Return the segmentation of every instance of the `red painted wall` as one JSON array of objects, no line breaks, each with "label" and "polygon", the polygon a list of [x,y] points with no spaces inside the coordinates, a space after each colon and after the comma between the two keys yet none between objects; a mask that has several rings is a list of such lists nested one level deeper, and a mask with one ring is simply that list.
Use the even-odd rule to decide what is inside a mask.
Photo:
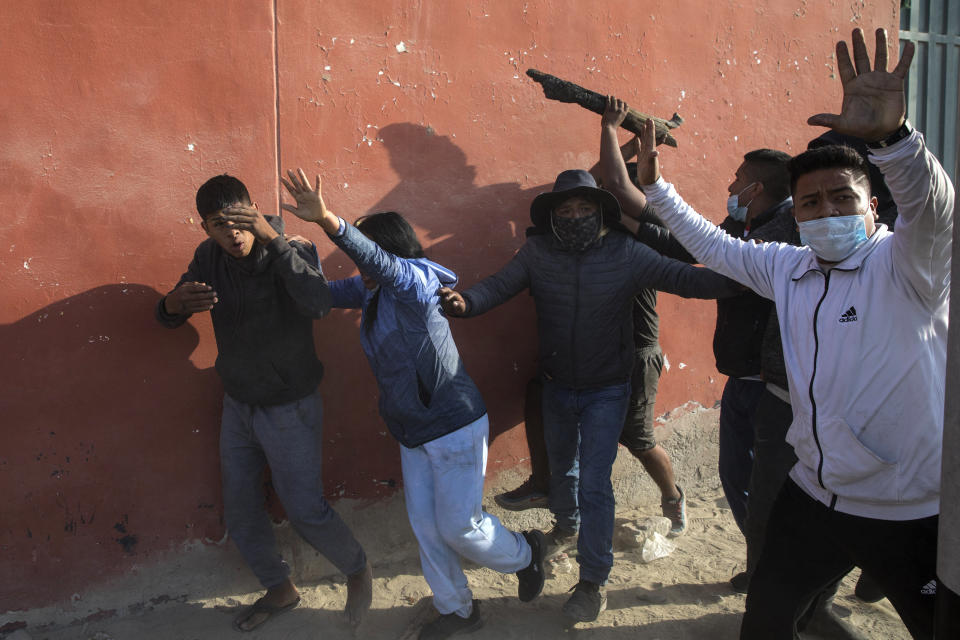
[{"label": "red painted wall", "polygon": [[[322,173],[329,206],[348,219],[373,210],[396,209],[410,218],[432,257],[458,271],[467,286],[506,262],[523,241],[529,202],[561,169],[590,166],[596,160],[600,118],[571,105],[548,103],[523,71],[532,66],[603,92],[615,92],[637,108],[666,117],[679,110],[687,122],[676,134],[681,148],[663,152],[664,172],[692,203],[719,221],[731,176],[744,152],[763,145],[796,153],[816,134],[802,123],[809,114],[838,107],[839,85],[833,74],[833,42],[855,25],[896,27],[898,2],[782,2],[778,0],[622,3],[561,1],[424,3],[413,0],[368,3],[339,0],[218,1],[60,2],[4,3],[0,11],[0,176],[0,329],[2,333],[0,486],[8,497],[0,507],[0,612],[59,602],[188,541],[223,537],[216,453],[221,385],[211,369],[216,352],[209,320],[199,316],[177,331],[162,330],[152,319],[152,305],[176,281],[203,235],[192,202],[197,185],[223,171],[242,177],[265,211],[277,209],[277,165]],[[370,498],[389,495],[400,476],[396,447],[377,415],[373,380],[357,343],[357,315],[337,312],[317,324],[318,350],[326,365],[325,480],[328,495]],[[522,457],[522,390],[535,365],[532,305],[525,295],[482,318],[454,323],[464,360],[488,401],[493,427],[492,470],[514,466]],[[658,413],[692,400],[710,406],[717,400],[723,381],[712,365],[713,304],[661,297],[662,343],[672,366],[661,382]],[[353,274],[353,267],[314,229],[293,221],[289,228],[317,240],[325,272],[332,278]]]}]

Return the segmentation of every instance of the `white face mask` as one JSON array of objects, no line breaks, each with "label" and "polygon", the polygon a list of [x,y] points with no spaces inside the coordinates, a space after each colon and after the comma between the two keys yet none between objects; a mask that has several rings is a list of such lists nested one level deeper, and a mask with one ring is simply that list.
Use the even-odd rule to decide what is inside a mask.
[{"label": "white face mask", "polygon": [[798,222],[799,231],[802,244],[811,248],[818,257],[827,262],[840,262],[849,256],[862,244],[867,241],[864,219],[864,215],[844,215],[821,218],[804,222]]},{"label": "white face mask", "polygon": [[741,205],[739,201],[740,195],[755,184],[755,181],[736,194],[729,196],[726,204],[728,215],[739,222],[744,222],[747,214],[748,207],[751,201],[745,204]]}]

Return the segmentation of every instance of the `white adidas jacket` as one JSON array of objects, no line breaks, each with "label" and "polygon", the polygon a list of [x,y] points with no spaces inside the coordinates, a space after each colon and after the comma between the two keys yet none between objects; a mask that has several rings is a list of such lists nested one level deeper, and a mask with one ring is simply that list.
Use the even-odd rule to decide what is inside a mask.
[{"label": "white adidas jacket", "polygon": [[679,241],[703,264],[742,283],[775,302],[781,330],[794,419],[787,435],[799,460],[789,475],[813,498],[846,514],[889,520],[909,520],[938,514],[954,190],[938,161],[927,151],[922,135],[915,131],[910,137],[870,156],[883,173],[900,213],[895,234],[882,225],[851,256],[824,273],[810,248],[777,243],[755,244],[732,238],[693,210],[663,178],[644,189],[650,204]]}]

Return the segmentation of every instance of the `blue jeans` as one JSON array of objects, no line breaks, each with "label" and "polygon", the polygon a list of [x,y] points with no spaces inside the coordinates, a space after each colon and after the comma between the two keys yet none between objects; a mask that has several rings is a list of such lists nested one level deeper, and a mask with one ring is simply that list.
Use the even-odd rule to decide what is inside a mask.
[{"label": "blue jeans", "polygon": [[744,532],[747,510],[747,497],[753,463],[753,451],[754,439],[753,416],[760,399],[765,390],[765,383],[761,381],[745,380],[730,377],[725,385],[721,400],[721,409],[719,419],[719,453],[718,470],[724,493],[738,527]]},{"label": "blue jeans", "polygon": [[615,509],[615,501],[610,477],[618,448],[618,440],[623,427],[631,391],[630,382],[587,390],[576,390],[545,380],[543,386],[543,412],[545,436],[551,476],[550,493],[550,507],[560,528],[579,531],[577,547],[581,579],[604,585],[613,563],[612,543]]},{"label": "blue jeans", "polygon": [[363,569],[367,561],[364,551],[346,524],[323,497],[320,454],[322,405],[319,391],[297,401],[276,406],[255,406],[239,402],[225,393],[220,436],[221,476],[227,529],[244,559],[264,587],[269,589],[281,585],[291,572],[278,550],[271,521],[266,511],[263,487],[263,471],[268,462],[272,473],[272,483],[294,529],[315,549],[322,554],[344,575],[351,575]]},{"label": "blue jeans", "polygon": [[434,594],[433,604],[441,614],[455,613],[466,619],[472,612],[472,594],[460,564],[461,556],[479,565],[504,573],[515,573],[531,563],[531,549],[523,535],[505,528],[497,517],[482,511],[484,477],[487,455],[488,417],[484,415],[479,419],[455,431],[414,448],[400,447],[405,497],[409,520],[418,542],[424,577]]}]

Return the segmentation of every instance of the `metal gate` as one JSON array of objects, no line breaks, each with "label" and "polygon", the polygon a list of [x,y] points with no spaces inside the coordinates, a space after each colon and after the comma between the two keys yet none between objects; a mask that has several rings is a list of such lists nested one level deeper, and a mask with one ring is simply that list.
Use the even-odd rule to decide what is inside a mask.
[{"label": "metal gate", "polygon": [[953,180],[957,181],[958,141],[958,87],[960,83],[960,0],[903,0],[900,17],[900,43],[915,42],[916,52],[907,80],[907,115],[911,122],[925,134],[928,147],[940,160]]}]

